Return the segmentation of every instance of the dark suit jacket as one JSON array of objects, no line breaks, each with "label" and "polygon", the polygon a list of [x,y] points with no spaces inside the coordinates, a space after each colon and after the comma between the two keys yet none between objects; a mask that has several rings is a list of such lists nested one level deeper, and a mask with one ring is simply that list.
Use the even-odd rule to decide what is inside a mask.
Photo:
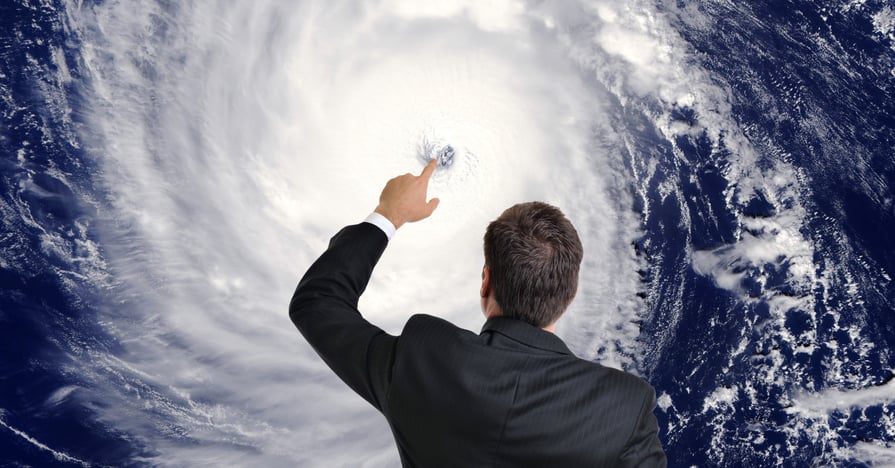
[{"label": "dark suit jacket", "polygon": [[290,318],[331,369],[356,392],[382,412],[390,424],[404,467],[575,467],[664,466],[666,462],[657,433],[654,389],[636,376],[576,358],[556,335],[515,319],[500,317],[488,320],[478,335],[428,315],[412,315],[399,338],[390,335],[365,320],[357,310],[358,300],[388,242],[386,235],[373,224],[364,223],[344,228],[331,241],[328,249],[310,268],[298,285],[290,305]]}]

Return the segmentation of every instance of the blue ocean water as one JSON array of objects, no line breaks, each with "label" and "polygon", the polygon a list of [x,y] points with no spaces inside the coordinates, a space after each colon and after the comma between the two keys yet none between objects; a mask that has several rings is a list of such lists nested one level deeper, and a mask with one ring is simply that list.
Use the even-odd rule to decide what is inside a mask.
[{"label": "blue ocean water", "polygon": [[[79,461],[61,454],[68,451],[88,454],[89,464],[116,465],[141,453],[141,449],[130,444],[125,434],[118,434],[92,421],[90,407],[104,402],[76,397],[65,404],[55,404],[49,399],[58,389],[82,383],[77,372],[78,362],[91,349],[115,352],[115,343],[99,330],[95,309],[90,306],[100,292],[86,278],[90,271],[79,266],[79,260],[92,255],[88,245],[96,240],[90,225],[96,217],[95,198],[99,192],[93,182],[96,170],[77,134],[83,122],[79,110],[84,103],[77,67],[71,68],[72,82],[60,82],[52,55],[54,50],[64,51],[66,61],[77,55],[77,38],[66,35],[56,6],[5,2],[0,8],[2,60],[0,74],[3,103],[3,124],[0,136],[3,157],[1,182],[3,214],[2,259],[0,306],[0,345],[2,352],[0,399],[0,417],[4,425],[0,439],[0,458],[5,466],[50,466]],[[61,447],[62,453],[33,444],[27,437],[32,437],[49,447]],[[60,91],[65,101],[53,100],[47,90]]]},{"label": "blue ocean water", "polygon": [[[745,151],[731,134],[706,131],[708,116],[681,102],[671,106],[666,125],[693,131],[664,132],[660,125],[669,105],[651,96],[612,103],[611,126],[628,148],[623,158],[641,235],[629,246],[643,260],[639,343],[644,353],[630,361],[658,391],[660,435],[672,466],[869,466],[895,462],[895,283],[895,18],[893,7],[885,2],[800,1],[731,3],[653,2],[648,7],[664,17],[690,48],[684,69],[700,69],[728,96],[724,110],[754,149]],[[3,224],[0,242],[0,463],[14,466],[178,464],[164,452],[171,447],[208,445],[199,428],[186,426],[157,406],[136,404],[126,413],[134,422],[124,427],[104,417],[109,406],[122,404],[107,386],[135,386],[140,397],[176,407],[192,405],[190,398],[145,379],[121,377],[115,368],[102,366],[109,378],[86,377],[85,363],[126,354],[127,344],[109,332],[110,316],[126,317],[133,303],[107,259],[115,254],[103,233],[136,229],[111,208],[115,197],[101,163],[107,148],[87,115],[103,104],[93,99],[97,78],[89,74],[81,51],[91,32],[72,27],[70,1],[0,3],[0,214]],[[264,450],[236,438],[219,437],[208,450],[235,448],[247,457],[232,463],[242,465]],[[151,51],[133,50],[131,58],[148,75],[154,74]],[[569,28],[571,42],[585,42],[588,28]],[[175,18],[178,6],[161,1],[160,8]],[[210,389],[201,401],[213,405],[218,393]],[[162,17],[153,33],[167,38]],[[76,7],[86,9],[106,2],[78,2]]]},{"label": "blue ocean water", "polygon": [[[720,383],[737,394],[732,408],[674,407],[681,413],[698,414],[707,424],[689,424],[667,435],[670,446],[696,447],[723,430],[727,440],[718,440],[714,448],[728,454],[727,463],[812,465],[864,466],[866,459],[830,456],[839,447],[861,441],[893,442],[892,427],[884,423],[892,412],[891,399],[863,408],[840,408],[830,415],[830,426],[820,431],[793,422],[789,393],[793,387],[858,389],[884,385],[892,381],[895,337],[893,271],[895,206],[893,202],[895,109],[891,39],[882,39],[861,9],[846,11],[836,2],[751,2],[743,5],[699,4],[699,8],[713,19],[711,28],[691,28],[685,16],[680,16],[679,30],[696,49],[701,64],[729,84],[733,97],[732,110],[761,155],[757,163],[771,165],[777,157],[793,164],[812,193],[806,204],[810,220],[802,231],[813,241],[817,275],[853,282],[861,300],[855,302],[853,293],[828,283],[799,291],[786,282],[788,264],[735,264],[732,269],[741,271],[740,287],[759,300],[743,304],[697,275],[681,275],[680,255],[688,241],[697,249],[714,249],[730,243],[738,228],[724,209],[724,181],[718,173],[726,158],[714,156],[698,138],[668,143],[663,154],[668,161],[674,144],[693,157],[693,165],[676,168],[669,164],[667,174],[677,169],[680,179],[693,181],[682,192],[698,196],[685,201],[672,201],[689,212],[689,239],[680,233],[670,234],[667,226],[677,226],[675,208],[645,221],[650,227],[645,252],[658,258],[649,274],[654,278],[680,277],[666,286],[653,307],[653,318],[644,324],[645,340],[667,335],[667,317],[683,313],[669,347],[675,350],[656,357],[651,380],[659,388],[667,389],[676,403],[697,403],[689,389],[715,389]],[[765,299],[772,295],[811,298],[812,309],[792,308],[776,324]],[[745,216],[761,218],[773,215],[773,208],[760,193],[739,209]],[[673,459],[680,464],[705,464],[703,452],[685,448]],[[752,335],[747,345],[728,358],[744,335]],[[683,296],[686,306],[680,309],[674,298]],[[663,424],[671,424],[676,417],[667,414]],[[780,381],[763,378],[770,370]],[[858,327],[861,335],[847,333],[850,327]]]}]

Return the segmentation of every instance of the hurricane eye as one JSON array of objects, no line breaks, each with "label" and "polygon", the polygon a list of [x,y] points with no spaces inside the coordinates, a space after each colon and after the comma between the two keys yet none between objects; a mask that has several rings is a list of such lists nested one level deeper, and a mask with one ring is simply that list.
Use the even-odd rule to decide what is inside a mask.
[{"label": "hurricane eye", "polygon": [[442,168],[448,168],[454,164],[457,152],[453,146],[447,143],[427,138],[423,138],[418,146],[418,156],[423,163],[427,164],[434,159],[438,161],[438,166]]},{"label": "hurricane eye", "polygon": [[447,145],[440,149],[436,156],[439,166],[445,167],[449,166],[453,163],[455,152],[452,146]]}]

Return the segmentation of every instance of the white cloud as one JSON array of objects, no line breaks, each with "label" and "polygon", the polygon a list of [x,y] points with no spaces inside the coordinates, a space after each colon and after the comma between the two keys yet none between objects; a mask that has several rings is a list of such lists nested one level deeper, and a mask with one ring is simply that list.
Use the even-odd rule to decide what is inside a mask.
[{"label": "white cloud", "polygon": [[[832,388],[819,392],[804,392],[793,397],[792,404],[788,411],[794,413],[798,413],[808,417],[827,419],[834,411],[847,412],[856,408],[864,408],[875,405],[884,405],[895,402],[895,378],[884,385],[871,386],[859,389],[847,390]],[[895,431],[894,425],[888,432]]]}]

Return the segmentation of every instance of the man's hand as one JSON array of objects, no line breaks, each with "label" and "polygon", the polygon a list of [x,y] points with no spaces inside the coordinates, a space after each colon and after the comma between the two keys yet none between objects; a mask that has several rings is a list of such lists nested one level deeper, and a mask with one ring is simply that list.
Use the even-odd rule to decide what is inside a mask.
[{"label": "man's hand", "polygon": [[407,222],[415,222],[426,218],[431,215],[439,203],[439,198],[434,198],[426,202],[428,183],[436,168],[437,160],[433,158],[418,177],[408,173],[394,178],[388,181],[380,196],[379,204],[374,211],[384,216],[397,228]]}]

